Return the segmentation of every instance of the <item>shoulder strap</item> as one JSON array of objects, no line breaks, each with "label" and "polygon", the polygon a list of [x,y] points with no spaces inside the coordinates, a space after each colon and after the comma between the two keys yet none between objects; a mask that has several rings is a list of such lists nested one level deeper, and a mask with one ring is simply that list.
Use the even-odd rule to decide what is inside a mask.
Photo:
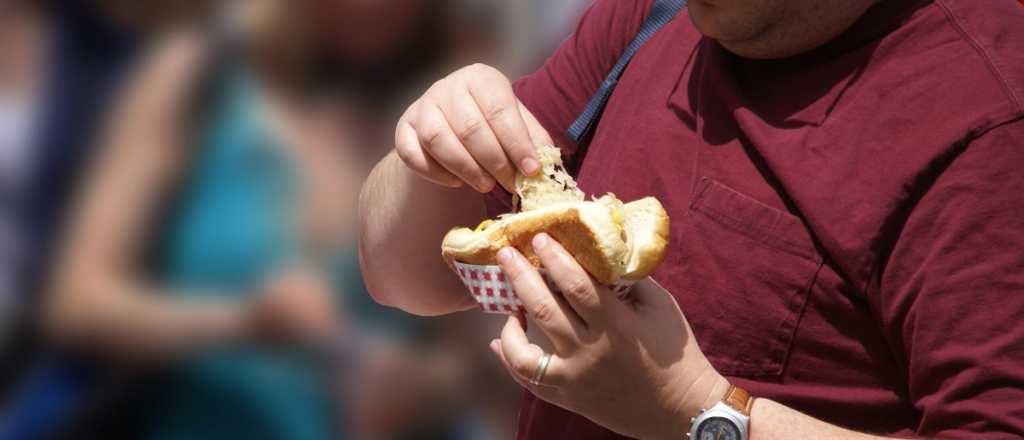
[{"label": "shoulder strap", "polygon": [[602,111],[624,70],[634,55],[647,40],[674,17],[682,8],[686,7],[687,0],[657,0],[655,4],[643,23],[638,33],[610,71],[605,79],[587,104],[583,111],[567,130],[568,137],[578,144],[592,131],[600,117]]}]

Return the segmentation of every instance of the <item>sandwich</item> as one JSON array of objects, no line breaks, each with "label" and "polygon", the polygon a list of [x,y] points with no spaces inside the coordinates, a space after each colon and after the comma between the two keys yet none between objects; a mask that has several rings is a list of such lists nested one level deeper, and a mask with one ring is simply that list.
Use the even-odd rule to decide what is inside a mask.
[{"label": "sandwich", "polygon": [[588,201],[564,167],[559,150],[553,146],[542,146],[538,150],[542,170],[533,176],[516,175],[514,205],[519,212],[505,214],[482,222],[475,228],[460,227],[450,230],[442,240],[441,253],[446,263],[454,269],[460,264],[495,266],[498,251],[507,246],[515,247],[535,266],[540,266],[540,261],[533,251],[531,241],[536,234],[546,232],[562,245],[595,280],[609,286],[638,280],[650,275],[663,259],[669,236],[669,219],[660,202],[651,196],[625,203],[610,193]]}]

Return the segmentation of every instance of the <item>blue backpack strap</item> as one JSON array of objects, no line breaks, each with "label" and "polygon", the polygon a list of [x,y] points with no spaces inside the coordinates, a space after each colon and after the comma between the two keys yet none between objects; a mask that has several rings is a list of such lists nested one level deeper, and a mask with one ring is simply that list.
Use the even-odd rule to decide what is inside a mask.
[{"label": "blue backpack strap", "polygon": [[583,111],[567,130],[568,137],[578,144],[594,129],[602,111],[624,70],[634,55],[647,40],[674,17],[681,9],[686,7],[687,0],[657,0],[651,11],[642,24],[638,33],[610,71],[596,92],[589,101]]}]

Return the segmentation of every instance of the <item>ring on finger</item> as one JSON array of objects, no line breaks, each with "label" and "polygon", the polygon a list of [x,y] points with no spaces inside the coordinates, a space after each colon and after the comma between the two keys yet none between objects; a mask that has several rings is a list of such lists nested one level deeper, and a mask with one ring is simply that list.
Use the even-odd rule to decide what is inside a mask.
[{"label": "ring on finger", "polygon": [[536,368],[532,377],[529,382],[531,385],[536,386],[540,385],[540,384],[543,379],[552,357],[552,353],[545,353],[539,360]]}]

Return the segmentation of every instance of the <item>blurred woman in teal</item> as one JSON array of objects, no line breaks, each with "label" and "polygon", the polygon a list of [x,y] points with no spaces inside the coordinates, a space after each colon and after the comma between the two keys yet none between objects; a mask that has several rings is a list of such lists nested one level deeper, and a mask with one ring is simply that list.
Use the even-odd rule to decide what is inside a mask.
[{"label": "blurred woman in teal", "polygon": [[332,374],[320,351],[346,337],[338,294],[361,288],[353,248],[354,203],[363,174],[381,150],[364,150],[351,136],[361,128],[350,125],[347,91],[336,80],[347,76],[332,57],[345,48],[334,44],[339,0],[255,0],[233,3],[214,34],[187,29],[171,35],[153,51],[123,96],[70,225],[47,314],[48,327],[60,343],[91,350],[106,358],[172,366],[165,380],[145,398],[152,409],[143,422],[141,436],[154,439],[334,439],[344,432],[331,384],[323,378]]}]

